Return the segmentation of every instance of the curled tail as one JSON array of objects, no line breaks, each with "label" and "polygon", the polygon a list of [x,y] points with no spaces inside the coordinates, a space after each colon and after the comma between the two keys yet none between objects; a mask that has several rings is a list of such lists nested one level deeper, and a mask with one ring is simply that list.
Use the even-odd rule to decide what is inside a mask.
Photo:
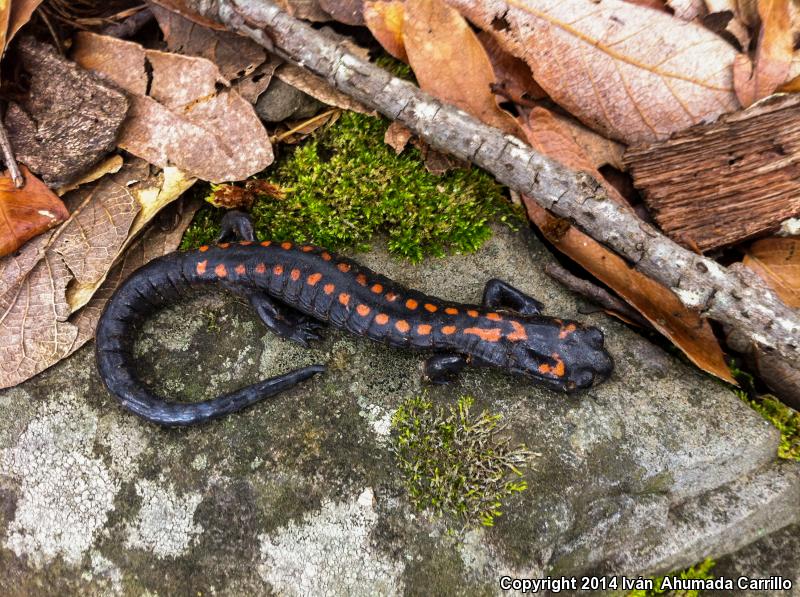
[{"label": "curled tail", "polygon": [[240,410],[254,403],[283,391],[323,371],[322,364],[305,367],[254,384],[206,401],[191,403],[169,401],[155,394],[145,387],[133,372],[132,360],[133,327],[155,308],[177,298],[198,280],[188,279],[183,271],[181,254],[171,254],[153,261],[138,270],[119,287],[107,304],[98,324],[96,335],[96,361],[101,378],[110,392],[118,398],[122,406],[148,421],[167,426],[186,426],[202,423]]}]

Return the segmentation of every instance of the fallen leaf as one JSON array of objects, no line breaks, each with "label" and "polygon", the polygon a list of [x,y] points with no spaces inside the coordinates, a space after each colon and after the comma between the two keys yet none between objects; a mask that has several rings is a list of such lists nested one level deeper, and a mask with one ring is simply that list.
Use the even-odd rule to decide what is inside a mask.
[{"label": "fallen leaf", "polygon": [[[635,270],[624,260],[564,220],[551,215],[530,198],[523,196],[529,217],[552,244],[613,290],[638,311],[659,331],[681,350],[700,368],[730,383],[736,384],[726,364],[718,342],[707,320],[683,306],[678,297],[668,289]],[[610,198],[623,204],[624,200],[612,186],[605,182],[576,144],[547,110],[537,107],[524,127],[529,142],[535,149],[573,169],[588,172],[603,184]]]},{"label": "fallen leaf", "polygon": [[61,186],[82,174],[116,146],[117,134],[126,116],[129,103],[123,94],[100,79],[57,54],[52,46],[40,43],[29,37],[22,37],[16,45],[22,67],[29,77],[28,91],[16,102],[11,102],[4,120],[17,159],[42,178],[50,186]]},{"label": "fallen leaf", "polygon": [[21,168],[26,184],[21,188],[16,187],[7,171],[0,178],[0,257],[15,251],[30,239],[60,223],[68,217],[69,213],[61,200],[50,189],[23,166]]},{"label": "fallen leaf", "polygon": [[336,89],[324,80],[301,67],[286,63],[275,71],[275,76],[307,94],[328,105],[365,114],[375,115],[375,111]]},{"label": "fallen leaf", "polygon": [[478,34],[478,38],[487,53],[492,66],[496,81],[497,93],[501,94],[512,101],[523,106],[533,101],[546,98],[548,94],[535,82],[532,72],[525,62],[505,51],[493,36],[487,32],[483,31]]},{"label": "fallen leaf", "polygon": [[705,0],[705,6],[709,14],[729,12],[734,16],[736,20],[741,22],[743,26],[750,27],[754,27],[759,23],[758,7],[757,9],[758,0]]},{"label": "fallen leaf", "polygon": [[413,135],[410,129],[395,120],[389,126],[386,131],[384,138],[385,143],[394,149],[395,153],[399,155],[402,152]]},{"label": "fallen leaf", "polygon": [[793,308],[800,308],[800,238],[766,238],[753,242],[748,249],[743,260],[744,265],[753,270],[775,291],[784,303]]},{"label": "fallen leaf", "polygon": [[359,26],[364,24],[363,9],[364,0],[319,0],[319,4],[321,8],[337,21],[350,25]]},{"label": "fallen leaf", "polygon": [[43,0],[5,0],[3,8],[0,8],[0,14],[9,12],[9,2],[10,4],[10,12],[7,16],[7,24],[4,24],[2,16],[0,18],[0,27],[5,32],[5,41],[0,34],[0,48],[4,50],[23,26],[28,23],[33,14]]},{"label": "fallen leaf", "polygon": [[279,58],[270,56],[269,60],[261,64],[251,73],[235,81],[232,85],[233,89],[243,98],[251,104],[256,104],[260,96],[268,87],[272,79],[274,72],[281,62]]},{"label": "fallen leaf", "polygon": [[321,8],[319,0],[276,0],[276,4],[289,14],[299,19],[303,19],[315,22],[322,22],[331,20],[330,15]]},{"label": "fallen leaf", "polygon": [[266,132],[251,104],[226,87],[217,67],[207,59],[149,50],[135,43],[81,31],[76,37],[73,55],[79,64],[103,75],[128,92],[131,103],[131,112],[120,130],[118,146],[162,168],[173,165],[195,177],[214,182],[244,179],[262,170],[273,161],[272,149]]},{"label": "fallen leaf", "polygon": [[624,163],[623,156],[626,148],[623,144],[609,139],[596,132],[569,116],[553,113],[552,116],[557,119],[561,126],[561,130],[568,133],[578,147],[579,146],[594,169],[598,169],[605,165],[609,165],[621,171],[625,171],[626,167]]},{"label": "fallen leaf", "polygon": [[791,68],[794,44],[788,5],[788,0],[758,0],[758,9],[762,21],[754,64],[746,54],[737,55],[734,65],[734,83],[738,99],[744,107],[748,107],[756,101],[770,95],[785,82]]},{"label": "fallen leaf", "polygon": [[537,81],[553,100],[590,127],[612,138],[627,143],[664,139],[674,132],[739,108],[733,89],[731,67],[737,52],[729,44],[699,25],[682,21],[670,15],[617,0],[604,0],[600,3],[589,0],[528,0],[495,1],[489,4],[475,0],[447,0],[476,25],[492,33],[506,50],[527,62]]},{"label": "fallen leaf", "polygon": [[507,133],[522,136],[513,117],[499,108],[491,90],[495,80],[494,72],[486,51],[464,18],[454,9],[446,5],[443,0],[406,0],[403,30],[404,42],[409,61],[421,89],[471,114],[486,124],[493,126]]},{"label": "fallen leaf", "polygon": [[10,17],[11,5],[11,0],[0,0],[0,58],[4,53],[8,43],[8,38],[7,36]]},{"label": "fallen leaf", "polygon": [[366,1],[364,5],[363,17],[366,25],[373,35],[387,52],[394,57],[404,62],[408,63],[408,57],[406,53],[403,38],[404,5],[403,1]]},{"label": "fallen leaf", "polygon": [[665,12],[669,12],[664,1],[665,0],[624,0],[627,2],[637,5]]},{"label": "fallen leaf", "polygon": [[112,174],[118,172],[124,164],[122,156],[115,154],[99,163],[81,177],[69,184],[58,188],[56,192],[60,197],[68,192],[76,189],[81,186],[95,181],[107,174]]},{"label": "fallen leaf", "polygon": [[674,16],[685,21],[690,21],[702,17],[708,13],[707,8],[703,0],[667,0],[666,3],[674,12]]}]

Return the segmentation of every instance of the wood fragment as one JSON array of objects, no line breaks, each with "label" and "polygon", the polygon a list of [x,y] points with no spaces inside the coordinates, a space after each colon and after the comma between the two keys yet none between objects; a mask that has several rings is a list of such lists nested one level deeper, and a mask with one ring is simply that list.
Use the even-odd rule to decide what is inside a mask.
[{"label": "wood fragment", "polygon": [[784,304],[756,275],[746,268],[733,266],[726,268],[714,261],[689,252],[607,197],[603,187],[587,173],[573,171],[540,154],[524,143],[478,121],[466,113],[435,99],[407,81],[400,80],[366,60],[350,53],[339,44],[287,14],[274,3],[266,0],[218,0],[214,2],[183,0],[184,4],[205,18],[214,19],[268,47],[274,47],[281,57],[299,65],[332,84],[339,90],[379,111],[392,120],[398,120],[434,147],[476,164],[490,172],[502,183],[535,199],[541,206],[562,218],[569,218],[586,233],[624,256],[639,271],[670,288],[686,307],[695,309],[704,315],[740,329],[751,340],[773,350],[795,366],[800,367],[800,316]]},{"label": "wood fragment", "polygon": [[16,161],[13,150],[6,131],[3,121],[2,113],[0,113],[0,152],[2,152],[2,158],[8,170],[16,188],[22,188],[25,183],[24,178]]},{"label": "wood fragment", "polygon": [[734,244],[779,228],[781,222],[800,213],[800,96],[785,95],[760,103],[750,109],[725,116],[715,123],[691,128],[666,141],[630,148],[623,157],[656,222],[667,235],[688,248],[698,247],[703,252]]}]

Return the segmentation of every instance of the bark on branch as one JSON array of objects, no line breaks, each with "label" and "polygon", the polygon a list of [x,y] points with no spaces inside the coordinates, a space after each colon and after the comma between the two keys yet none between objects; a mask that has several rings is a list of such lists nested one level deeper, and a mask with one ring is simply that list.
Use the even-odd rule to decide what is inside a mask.
[{"label": "bark on branch", "polygon": [[[752,341],[774,351],[796,367],[800,367],[800,316],[780,301],[755,274],[742,267],[725,268],[714,261],[689,252],[608,199],[601,185],[587,174],[571,170],[538,153],[524,143],[480,122],[469,115],[430,96],[411,84],[348,52],[342,45],[282,11],[275,3],[264,0],[183,0],[191,10],[249,37],[326,80],[340,90],[391,119],[399,121],[435,148],[476,164],[490,172],[502,183],[535,199],[538,203],[558,216],[569,219],[582,230],[626,258],[640,271],[670,288],[686,306],[698,310],[704,315],[738,328]],[[160,0],[175,10],[176,0]]]}]

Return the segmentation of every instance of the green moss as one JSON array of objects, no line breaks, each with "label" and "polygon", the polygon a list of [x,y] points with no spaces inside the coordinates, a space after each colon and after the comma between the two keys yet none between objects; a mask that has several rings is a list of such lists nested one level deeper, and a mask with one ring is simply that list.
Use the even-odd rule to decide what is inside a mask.
[{"label": "green moss", "polygon": [[[390,252],[415,262],[427,255],[441,256],[448,252],[470,252],[476,250],[491,234],[489,221],[499,220],[515,226],[521,214],[503,195],[502,188],[487,174],[475,168],[459,169],[442,176],[435,176],[425,171],[418,149],[411,147],[398,156],[382,141],[388,123],[381,119],[347,112],[334,124],[300,146],[291,150],[260,176],[281,188],[286,193],[284,198],[258,196],[251,211],[257,235],[261,238],[313,243],[335,250],[347,247],[366,250],[374,234],[386,234]],[[191,248],[214,241],[222,211],[207,207],[199,212],[184,238],[181,248]]]},{"label": "green moss", "polygon": [[711,558],[706,558],[705,560],[680,572],[673,572],[663,576],[658,577],[654,579],[654,589],[650,590],[634,590],[628,593],[627,597],[651,597],[657,595],[669,595],[675,597],[697,597],[701,594],[699,590],[674,591],[661,588],[665,576],[676,577],[683,579],[697,579],[704,580],[715,579],[714,575],[710,573],[711,569],[715,566],[715,562]]},{"label": "green moss", "polygon": [[468,525],[479,523],[492,527],[495,518],[500,516],[503,499],[528,487],[520,469],[532,454],[522,445],[512,448],[507,440],[500,442],[497,438],[501,416],[484,411],[476,417],[469,412],[474,400],[469,397],[459,398],[457,405],[446,408],[435,406],[426,397],[414,397],[403,402],[392,417],[393,451],[405,480],[411,501],[419,509],[428,508],[440,515],[446,513],[460,518]]}]

